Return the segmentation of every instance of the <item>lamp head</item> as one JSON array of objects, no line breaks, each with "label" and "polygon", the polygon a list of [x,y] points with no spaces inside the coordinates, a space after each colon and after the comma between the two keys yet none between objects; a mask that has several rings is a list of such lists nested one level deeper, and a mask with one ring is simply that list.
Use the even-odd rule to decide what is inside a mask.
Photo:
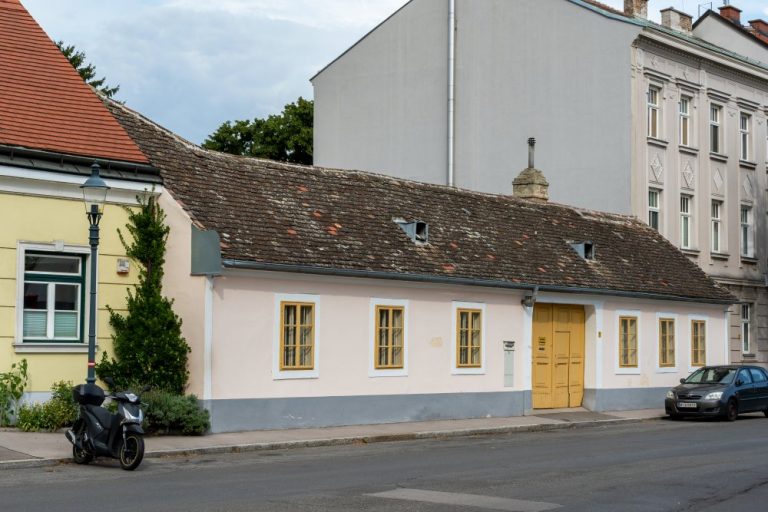
[{"label": "lamp head", "polygon": [[107,193],[110,188],[99,175],[100,168],[98,163],[94,163],[91,167],[92,174],[80,188],[82,189],[84,201],[86,209],[86,213],[91,214],[95,206],[99,214],[103,213],[103,209],[106,199]]}]

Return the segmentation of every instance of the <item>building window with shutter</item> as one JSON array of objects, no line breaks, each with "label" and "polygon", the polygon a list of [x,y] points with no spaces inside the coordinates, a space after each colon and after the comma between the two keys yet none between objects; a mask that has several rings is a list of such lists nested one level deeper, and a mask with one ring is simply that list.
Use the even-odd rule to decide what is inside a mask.
[{"label": "building window with shutter", "polygon": [[22,317],[22,336],[24,342],[48,342],[83,343],[85,268],[85,256],[59,253],[29,252],[24,253],[24,271]]}]

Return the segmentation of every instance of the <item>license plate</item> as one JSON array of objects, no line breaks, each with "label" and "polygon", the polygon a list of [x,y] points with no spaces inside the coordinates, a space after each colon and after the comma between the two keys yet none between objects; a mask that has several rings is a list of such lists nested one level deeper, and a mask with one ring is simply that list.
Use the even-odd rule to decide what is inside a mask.
[{"label": "license plate", "polygon": [[678,408],[697,408],[697,404],[696,403],[682,402],[678,402],[677,405]]}]

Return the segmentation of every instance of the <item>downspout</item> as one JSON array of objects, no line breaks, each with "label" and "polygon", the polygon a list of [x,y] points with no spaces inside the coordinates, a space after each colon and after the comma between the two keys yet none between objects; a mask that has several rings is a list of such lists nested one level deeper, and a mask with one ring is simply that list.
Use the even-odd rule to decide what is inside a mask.
[{"label": "downspout", "polygon": [[447,160],[448,164],[447,175],[447,184],[452,187],[455,186],[455,165],[454,161],[455,129],[455,68],[456,46],[456,0],[449,0],[449,16],[448,39],[448,121]]},{"label": "downspout", "polygon": [[214,318],[213,311],[213,306],[214,276],[209,275],[205,277],[204,306],[204,342],[203,361],[204,371],[203,394],[203,399],[207,404],[212,398],[212,378],[213,338],[213,322]]}]

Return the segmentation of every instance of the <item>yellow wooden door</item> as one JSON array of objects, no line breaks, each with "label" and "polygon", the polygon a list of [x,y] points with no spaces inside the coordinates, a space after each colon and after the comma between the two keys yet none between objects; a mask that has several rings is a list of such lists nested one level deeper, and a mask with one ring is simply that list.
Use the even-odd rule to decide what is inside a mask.
[{"label": "yellow wooden door", "polygon": [[552,408],[552,396],[552,307],[548,304],[536,304],[534,308],[532,333],[533,337],[532,372],[532,396],[533,408]]},{"label": "yellow wooden door", "polygon": [[583,397],[584,367],[584,336],[585,314],[583,306],[542,304],[535,304],[533,317],[532,398],[534,408],[554,408],[577,407],[581,405]]},{"label": "yellow wooden door", "polygon": [[582,306],[570,307],[570,323],[571,327],[570,336],[569,384],[568,388],[569,394],[569,407],[580,407],[583,399],[584,381],[585,323],[585,312]]}]

